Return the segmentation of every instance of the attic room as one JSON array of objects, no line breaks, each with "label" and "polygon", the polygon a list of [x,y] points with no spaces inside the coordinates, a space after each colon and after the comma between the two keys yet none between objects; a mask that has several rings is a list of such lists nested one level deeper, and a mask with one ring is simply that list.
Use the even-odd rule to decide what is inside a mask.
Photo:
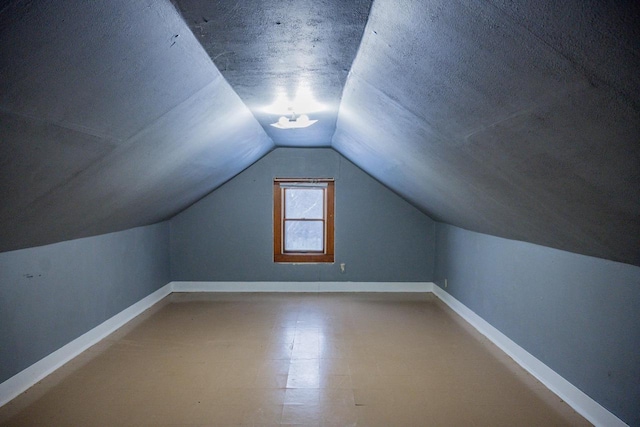
[{"label": "attic room", "polygon": [[[56,1],[4,0],[0,12],[0,425],[640,425],[640,64],[640,5],[636,2],[588,1],[288,0]],[[290,194],[319,194],[320,217],[288,216]],[[315,236],[296,239],[294,223]]]}]

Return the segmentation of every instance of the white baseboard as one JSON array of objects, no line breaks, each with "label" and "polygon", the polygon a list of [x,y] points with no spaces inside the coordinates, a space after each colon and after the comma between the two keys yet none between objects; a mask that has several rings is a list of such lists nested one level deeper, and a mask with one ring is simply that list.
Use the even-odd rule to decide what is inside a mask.
[{"label": "white baseboard", "polygon": [[433,283],[432,291],[435,295],[465,320],[502,350],[521,366],[595,426],[622,427],[628,425],[583,392],[562,377],[546,365],[525,350],[437,285]]},{"label": "white baseboard", "polygon": [[170,285],[166,285],[82,335],[0,384],[0,406],[4,405],[71,360],[112,333],[161,300],[171,293]]},{"label": "white baseboard", "polygon": [[596,426],[626,426],[626,424],[610,412],[533,356],[434,283],[428,282],[180,282],[176,281],[168,284],[22,371],[0,384],[0,406],[4,405],[57,369],[131,320],[173,292],[432,292],[459,315],[579,413]]},{"label": "white baseboard", "polygon": [[431,292],[434,284],[430,282],[187,282],[175,281],[170,283],[173,292]]}]

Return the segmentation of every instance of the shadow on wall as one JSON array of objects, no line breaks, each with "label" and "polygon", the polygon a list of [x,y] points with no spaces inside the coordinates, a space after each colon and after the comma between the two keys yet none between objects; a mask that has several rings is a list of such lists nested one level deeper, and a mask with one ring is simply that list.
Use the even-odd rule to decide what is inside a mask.
[{"label": "shadow on wall", "polygon": [[630,425],[640,425],[640,409],[637,404],[640,400],[640,321],[640,267],[571,253],[536,245],[489,236],[438,223],[435,273],[436,281],[443,289],[445,278],[448,286],[446,291],[530,353],[614,414]]}]

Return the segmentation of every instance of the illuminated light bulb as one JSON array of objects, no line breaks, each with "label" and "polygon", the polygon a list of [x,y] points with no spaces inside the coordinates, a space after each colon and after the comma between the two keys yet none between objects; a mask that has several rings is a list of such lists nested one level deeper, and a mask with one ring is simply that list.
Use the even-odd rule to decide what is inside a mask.
[{"label": "illuminated light bulb", "polygon": [[316,123],[319,120],[311,120],[307,114],[311,112],[320,111],[325,109],[324,105],[317,102],[314,98],[310,89],[305,86],[300,86],[294,100],[290,101],[284,93],[280,92],[273,104],[262,110],[268,113],[280,116],[277,122],[271,124],[271,126],[281,129],[300,129],[308,127]]},{"label": "illuminated light bulb", "polygon": [[262,109],[265,112],[271,114],[283,115],[290,114],[291,108],[291,103],[287,96],[284,92],[279,92],[274,102],[267,106]]},{"label": "illuminated light bulb", "polygon": [[303,114],[298,117],[297,121],[301,128],[302,127],[303,127],[309,123],[309,118],[307,115]]},{"label": "illuminated light bulb", "polygon": [[275,101],[271,104],[262,108],[265,113],[277,115],[289,115],[294,112],[301,114],[307,114],[326,110],[326,106],[316,101],[310,88],[305,83],[298,88],[295,99],[290,99],[283,90],[277,92]]},{"label": "illuminated light bulb", "polygon": [[292,103],[295,110],[301,113],[309,113],[314,112],[321,111],[325,109],[324,105],[316,101],[313,94],[309,88],[305,86],[299,87],[295,98]]}]

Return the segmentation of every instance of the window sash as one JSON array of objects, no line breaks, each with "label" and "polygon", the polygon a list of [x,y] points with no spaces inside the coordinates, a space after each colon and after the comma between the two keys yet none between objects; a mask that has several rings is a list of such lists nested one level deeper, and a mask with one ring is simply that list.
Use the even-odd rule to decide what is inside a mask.
[{"label": "window sash", "polygon": [[[274,262],[334,262],[334,227],[333,223],[334,209],[334,179],[276,179],[274,181]],[[286,217],[285,194],[287,188],[317,188],[323,190],[323,218],[304,218]],[[286,234],[286,223],[293,221],[310,221],[322,223],[322,250],[285,250]]]},{"label": "window sash", "polygon": [[[326,187],[314,187],[308,186],[301,188],[294,188],[289,186],[283,187],[281,185],[283,201],[283,219],[298,219],[302,220],[311,219],[319,219],[324,220],[326,217]],[[292,201],[288,196],[290,195],[294,197],[295,193],[308,193],[311,189],[313,197],[319,198],[321,208],[311,209],[311,212],[307,211],[308,216],[300,217],[302,216],[295,216],[296,211],[299,206],[291,206],[287,201]],[[304,197],[304,196],[305,195],[298,195]],[[318,191],[321,194],[317,194]]]},{"label": "window sash", "polygon": [[[326,218],[327,214],[326,209],[326,182],[321,186],[316,183],[291,183],[282,185],[280,185],[282,197],[282,252],[291,254],[300,253],[325,253],[326,229]],[[289,210],[287,204],[287,189],[318,189],[322,190],[322,218],[304,218],[289,216],[287,214]],[[292,250],[287,250],[286,246],[287,238],[287,222],[294,222],[292,221],[311,222],[320,222],[322,226],[321,250],[306,249]]]},{"label": "window sash", "polygon": [[[317,253],[324,254],[326,246],[325,244],[326,238],[326,223],[324,219],[297,219],[283,218],[283,247],[282,249],[283,253]],[[305,248],[295,249],[287,249],[287,244],[288,240],[287,235],[287,223],[319,223],[321,226],[321,234],[320,249]]]}]

